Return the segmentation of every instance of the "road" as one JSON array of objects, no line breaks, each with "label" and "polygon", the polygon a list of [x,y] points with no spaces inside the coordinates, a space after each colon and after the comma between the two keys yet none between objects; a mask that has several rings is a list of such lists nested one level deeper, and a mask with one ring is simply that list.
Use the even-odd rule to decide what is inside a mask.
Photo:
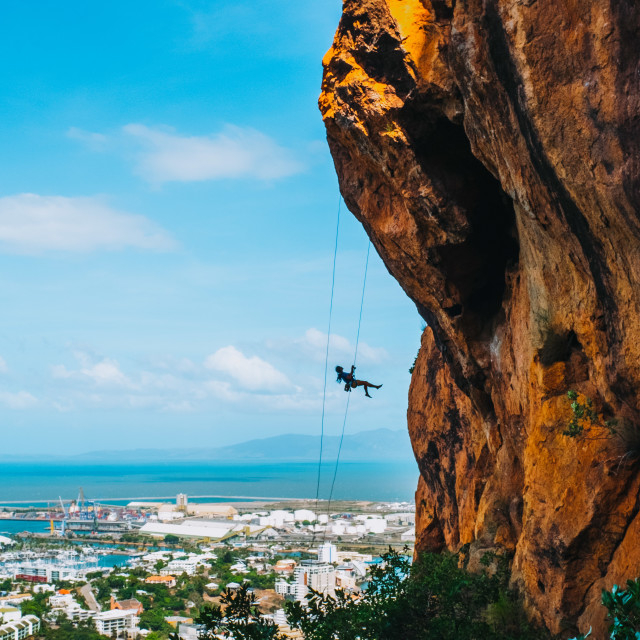
[{"label": "road", "polygon": [[88,607],[91,611],[98,612],[101,610],[96,600],[91,588],[91,584],[86,584],[80,588],[80,592],[84,599]]}]

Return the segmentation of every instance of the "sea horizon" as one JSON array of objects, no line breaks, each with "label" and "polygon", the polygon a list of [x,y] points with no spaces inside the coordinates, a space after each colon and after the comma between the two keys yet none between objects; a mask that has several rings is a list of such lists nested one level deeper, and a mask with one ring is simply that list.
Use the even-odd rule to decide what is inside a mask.
[{"label": "sea horizon", "polygon": [[[194,500],[208,500],[217,502],[301,499],[315,499],[319,464],[310,462],[262,462],[233,461],[191,462],[159,462],[96,464],[98,463],[12,462],[0,464],[0,506],[40,505],[76,498],[81,487],[87,499],[99,501],[171,500],[179,493],[186,493]],[[340,462],[332,497],[336,500],[393,501],[412,501],[418,477],[417,465],[403,462],[374,461],[370,462]],[[335,460],[321,466],[319,499],[327,500],[331,491]]]}]

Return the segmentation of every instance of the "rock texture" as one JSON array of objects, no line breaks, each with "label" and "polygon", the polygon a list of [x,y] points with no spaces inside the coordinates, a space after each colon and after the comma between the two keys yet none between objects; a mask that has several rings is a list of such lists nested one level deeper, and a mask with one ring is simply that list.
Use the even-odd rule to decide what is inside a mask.
[{"label": "rock texture", "polygon": [[[327,53],[320,105],[345,202],[365,227],[382,259],[428,322],[410,388],[408,422],[421,476],[417,494],[419,548],[458,548],[470,542],[472,559],[484,549],[501,548],[513,553],[513,580],[524,594],[530,614],[554,632],[604,628],[600,590],[640,574],[640,466],[637,462],[640,422],[640,4],[632,0],[347,0],[332,49]],[[571,388],[592,399],[604,419],[616,417],[624,427],[624,437],[605,438],[602,428],[587,428],[585,437],[573,439],[562,434],[571,414],[566,393]]]}]

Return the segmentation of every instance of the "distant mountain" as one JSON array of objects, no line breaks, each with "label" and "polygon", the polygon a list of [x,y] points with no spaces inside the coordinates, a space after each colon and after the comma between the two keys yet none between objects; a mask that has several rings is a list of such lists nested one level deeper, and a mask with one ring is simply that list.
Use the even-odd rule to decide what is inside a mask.
[{"label": "distant mountain", "polygon": [[[218,448],[148,449],[95,451],[67,458],[79,462],[98,460],[117,460],[122,462],[151,460],[178,461],[198,460],[251,461],[317,461],[319,456],[320,437],[300,434],[288,434],[260,439],[256,439],[233,445]],[[342,461],[411,461],[413,456],[408,433],[403,430],[378,429],[349,435],[345,435],[341,455]],[[325,436],[323,443],[323,457],[328,460],[336,457],[339,444],[339,436]]]}]

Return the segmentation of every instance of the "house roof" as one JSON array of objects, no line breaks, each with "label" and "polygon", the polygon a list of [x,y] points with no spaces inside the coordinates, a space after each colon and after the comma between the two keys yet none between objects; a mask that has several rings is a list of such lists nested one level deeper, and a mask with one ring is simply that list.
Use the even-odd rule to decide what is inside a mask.
[{"label": "house roof", "polygon": [[117,606],[124,610],[129,609],[136,609],[143,605],[136,599],[134,598],[132,599],[127,599],[119,601],[116,601]]}]

